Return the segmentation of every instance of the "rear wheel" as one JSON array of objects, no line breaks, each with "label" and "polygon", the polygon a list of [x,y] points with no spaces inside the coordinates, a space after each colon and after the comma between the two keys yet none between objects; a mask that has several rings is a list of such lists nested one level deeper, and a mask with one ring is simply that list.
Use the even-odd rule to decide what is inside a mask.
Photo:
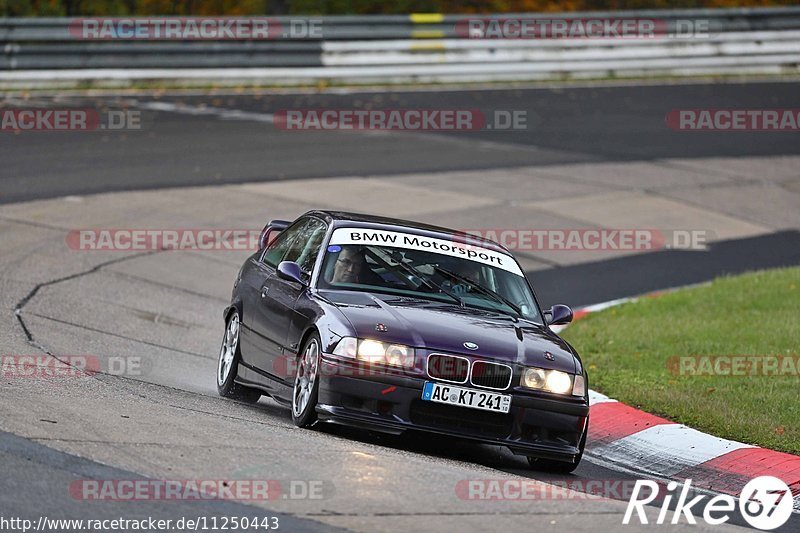
[{"label": "rear wheel", "polygon": [[316,333],[312,333],[304,345],[298,361],[292,399],[292,414],[293,422],[299,427],[310,427],[317,419],[316,408],[319,386],[319,372],[321,345],[319,337]]},{"label": "rear wheel", "polygon": [[584,451],[586,440],[586,435],[587,431],[584,431],[584,434],[580,443],[579,448],[580,451],[574,463],[544,459],[540,459],[528,456],[528,460],[530,467],[536,470],[553,473],[566,474],[572,473],[579,465]]},{"label": "rear wheel", "polygon": [[230,316],[227,322],[218,361],[217,380],[218,393],[222,396],[250,403],[256,403],[262,394],[259,390],[243,386],[235,382],[237,374],[238,364],[241,359],[241,353],[239,343],[239,339],[241,324],[238,310],[234,311]]}]

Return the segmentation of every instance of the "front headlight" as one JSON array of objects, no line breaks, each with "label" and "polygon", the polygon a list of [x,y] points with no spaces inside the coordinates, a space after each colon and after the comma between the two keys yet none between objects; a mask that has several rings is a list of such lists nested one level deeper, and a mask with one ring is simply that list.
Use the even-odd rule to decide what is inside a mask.
[{"label": "front headlight", "polygon": [[387,364],[400,367],[413,367],[415,360],[415,352],[413,348],[404,345],[394,344],[390,344],[386,349],[385,355]]},{"label": "front headlight", "polygon": [[386,348],[383,343],[377,341],[366,339],[368,340],[362,340],[358,343],[357,358],[369,362],[384,362],[385,358]]},{"label": "front headlight", "polygon": [[[532,389],[539,390],[561,394],[571,394],[583,396],[584,393],[576,394],[579,387],[583,388],[583,377],[577,375],[573,386],[573,378],[571,374],[556,370],[549,370],[533,367],[525,368],[521,381],[521,386]],[[580,384],[578,379],[580,377]]]},{"label": "front headlight", "polygon": [[546,382],[546,388],[552,392],[560,394],[566,394],[570,392],[572,388],[572,381],[569,374],[559,371],[549,371]]},{"label": "front headlight", "polygon": [[343,337],[333,351],[333,355],[360,360],[365,362],[383,364],[391,366],[410,368],[414,366],[415,356],[414,348],[398,344],[391,344],[369,339],[358,339],[350,337]]},{"label": "front headlight", "polygon": [[522,386],[534,389],[544,390],[547,376],[547,371],[539,368],[527,368],[523,375]]}]

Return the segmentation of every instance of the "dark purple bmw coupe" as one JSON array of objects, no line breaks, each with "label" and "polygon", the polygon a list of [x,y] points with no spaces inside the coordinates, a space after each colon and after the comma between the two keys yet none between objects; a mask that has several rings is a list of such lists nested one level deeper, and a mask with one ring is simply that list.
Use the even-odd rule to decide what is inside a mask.
[{"label": "dark purple bmw coupe", "polygon": [[273,221],[263,230],[260,250],[247,259],[235,280],[231,304],[224,312],[226,328],[219,358],[217,384],[220,395],[253,403],[264,393],[291,409],[294,423],[302,428],[323,420],[391,433],[420,430],[506,446],[514,452],[528,457],[532,467],[570,473],[582,458],[589,416],[587,375],[576,351],[548,327],[570,322],[573,311],[560,304],[543,313],[520,266],[506,249],[495,243],[450,230],[401,220],[339,212],[310,211],[293,222]]}]

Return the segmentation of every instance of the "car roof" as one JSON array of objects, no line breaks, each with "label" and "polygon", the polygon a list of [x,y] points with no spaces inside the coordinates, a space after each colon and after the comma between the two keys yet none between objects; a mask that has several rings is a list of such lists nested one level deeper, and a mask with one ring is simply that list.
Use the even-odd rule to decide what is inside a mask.
[{"label": "car roof", "polygon": [[398,231],[409,230],[413,233],[430,237],[451,237],[456,236],[468,243],[479,244],[487,248],[507,254],[512,255],[505,247],[493,241],[458,230],[406,220],[367,214],[341,211],[323,210],[313,210],[303,216],[313,215],[325,219],[335,227],[341,227],[349,225],[356,227],[371,227]]}]

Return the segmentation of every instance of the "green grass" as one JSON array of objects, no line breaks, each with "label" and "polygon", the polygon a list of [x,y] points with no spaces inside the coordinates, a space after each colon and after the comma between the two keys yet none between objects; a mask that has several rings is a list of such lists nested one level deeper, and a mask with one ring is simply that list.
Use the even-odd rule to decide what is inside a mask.
[{"label": "green grass", "polygon": [[761,355],[800,356],[800,268],[787,268],[716,279],[711,284],[670,292],[656,298],[647,298],[592,314],[570,326],[562,334],[580,353],[588,369],[591,388],[633,406],[717,436],[800,455],[800,379],[797,375],[689,376],[668,367],[679,356]]}]

